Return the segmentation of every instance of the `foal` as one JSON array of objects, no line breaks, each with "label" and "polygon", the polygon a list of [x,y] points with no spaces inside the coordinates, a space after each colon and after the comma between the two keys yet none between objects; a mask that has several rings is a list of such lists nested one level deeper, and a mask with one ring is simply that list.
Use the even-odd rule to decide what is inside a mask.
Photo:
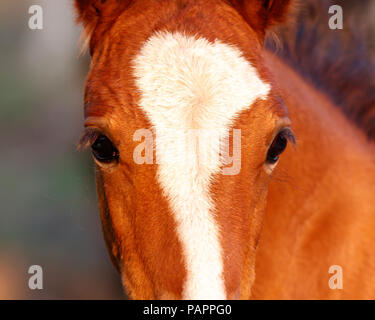
[{"label": "foal", "polygon": [[[91,67],[85,90],[85,132],[81,140],[82,146],[91,146],[96,164],[98,198],[105,238],[112,260],[122,276],[123,283],[130,297],[136,299],[214,299],[375,297],[375,284],[365,276],[364,270],[371,279],[374,260],[372,249],[375,207],[373,199],[374,189],[374,148],[325,96],[317,91],[276,57],[262,49],[266,33],[273,25],[284,22],[291,8],[290,0],[139,0],[127,1],[75,0],[80,20],[84,24],[92,58]],[[329,266],[341,265],[345,274],[343,290],[335,291],[328,287]],[[240,158],[240,170],[227,170],[229,153]],[[135,150],[139,150],[141,144],[143,162],[136,161]],[[297,138],[297,148],[287,147],[288,141],[295,143],[294,133]],[[150,140],[155,150],[147,151]],[[198,131],[198,141],[190,134]]]}]

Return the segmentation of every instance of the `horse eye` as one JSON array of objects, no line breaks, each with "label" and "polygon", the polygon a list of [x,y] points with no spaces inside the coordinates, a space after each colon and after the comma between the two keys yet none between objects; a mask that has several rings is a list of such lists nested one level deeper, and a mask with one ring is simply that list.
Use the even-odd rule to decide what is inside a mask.
[{"label": "horse eye", "polygon": [[266,162],[269,164],[275,164],[279,159],[279,157],[286,148],[287,144],[288,137],[286,132],[281,130],[275,138],[270,147],[267,154]]},{"label": "horse eye", "polygon": [[119,157],[119,153],[112,143],[106,136],[102,135],[100,135],[91,146],[94,157],[100,162],[108,163],[114,161],[118,161]]}]

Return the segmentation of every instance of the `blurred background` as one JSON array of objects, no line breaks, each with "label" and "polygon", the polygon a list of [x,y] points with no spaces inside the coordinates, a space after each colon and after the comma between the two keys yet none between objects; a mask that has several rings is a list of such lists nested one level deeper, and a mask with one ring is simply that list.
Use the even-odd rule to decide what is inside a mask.
[{"label": "blurred background", "polygon": [[[82,131],[83,119],[83,91],[85,79],[89,66],[89,56],[79,56],[80,49],[79,40],[81,29],[74,24],[73,0],[0,0],[0,151],[0,299],[95,299],[124,298],[120,278],[111,263],[104,244],[96,199],[93,162],[87,152],[76,152],[76,144]],[[32,30],[28,29],[29,7],[34,4],[42,5],[44,13],[44,30]],[[30,290],[28,286],[28,268],[35,264],[43,267],[44,277],[43,290]]]},{"label": "blurred background", "polygon": [[[120,278],[111,263],[104,244],[96,199],[93,162],[87,152],[76,152],[76,144],[83,126],[83,88],[89,65],[88,55],[79,56],[80,47],[78,41],[81,30],[74,23],[73,0],[0,0],[0,151],[0,299],[124,299]],[[333,2],[343,6],[345,22],[350,20],[356,32],[363,34],[364,54],[368,60],[374,60],[375,0],[343,0]],[[42,5],[44,12],[44,30],[30,30],[28,26],[28,8],[34,4]],[[40,265],[44,272],[44,290],[30,290],[28,286],[28,268],[32,265]],[[314,10],[313,15],[318,17],[321,25],[327,26],[329,16],[326,10]],[[317,43],[315,47],[323,52],[326,46]],[[331,33],[333,38],[349,29]],[[359,50],[353,44],[350,50]],[[314,6],[321,0],[313,0]],[[327,33],[328,28],[324,27],[322,32]]]}]

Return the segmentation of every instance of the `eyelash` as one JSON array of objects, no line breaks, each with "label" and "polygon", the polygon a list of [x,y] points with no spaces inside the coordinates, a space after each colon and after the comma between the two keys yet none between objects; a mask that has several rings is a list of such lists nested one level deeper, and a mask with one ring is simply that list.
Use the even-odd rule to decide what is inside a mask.
[{"label": "eyelash", "polygon": [[87,128],[80,138],[78,143],[77,148],[79,150],[83,150],[88,148],[92,146],[92,145],[101,134],[99,130],[94,128]]}]

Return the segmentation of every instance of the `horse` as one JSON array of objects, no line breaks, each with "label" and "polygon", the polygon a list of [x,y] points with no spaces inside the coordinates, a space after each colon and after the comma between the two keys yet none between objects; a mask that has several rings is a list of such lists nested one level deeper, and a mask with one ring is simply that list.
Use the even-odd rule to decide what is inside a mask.
[{"label": "horse", "polygon": [[[345,299],[375,298],[375,253],[373,247],[375,236],[375,150],[373,141],[333,100],[282,59],[265,47],[266,37],[275,27],[289,22],[297,4],[291,0],[75,0],[78,21],[84,25],[86,42],[91,54],[91,66],[86,83],[84,101],[85,129],[79,144],[83,148],[91,147],[96,169],[97,194],[104,237],[112,262],[120,273],[125,291],[131,299]],[[342,272],[341,286],[331,287],[331,266],[339,267]],[[230,159],[239,158],[240,168],[232,171]]]}]

